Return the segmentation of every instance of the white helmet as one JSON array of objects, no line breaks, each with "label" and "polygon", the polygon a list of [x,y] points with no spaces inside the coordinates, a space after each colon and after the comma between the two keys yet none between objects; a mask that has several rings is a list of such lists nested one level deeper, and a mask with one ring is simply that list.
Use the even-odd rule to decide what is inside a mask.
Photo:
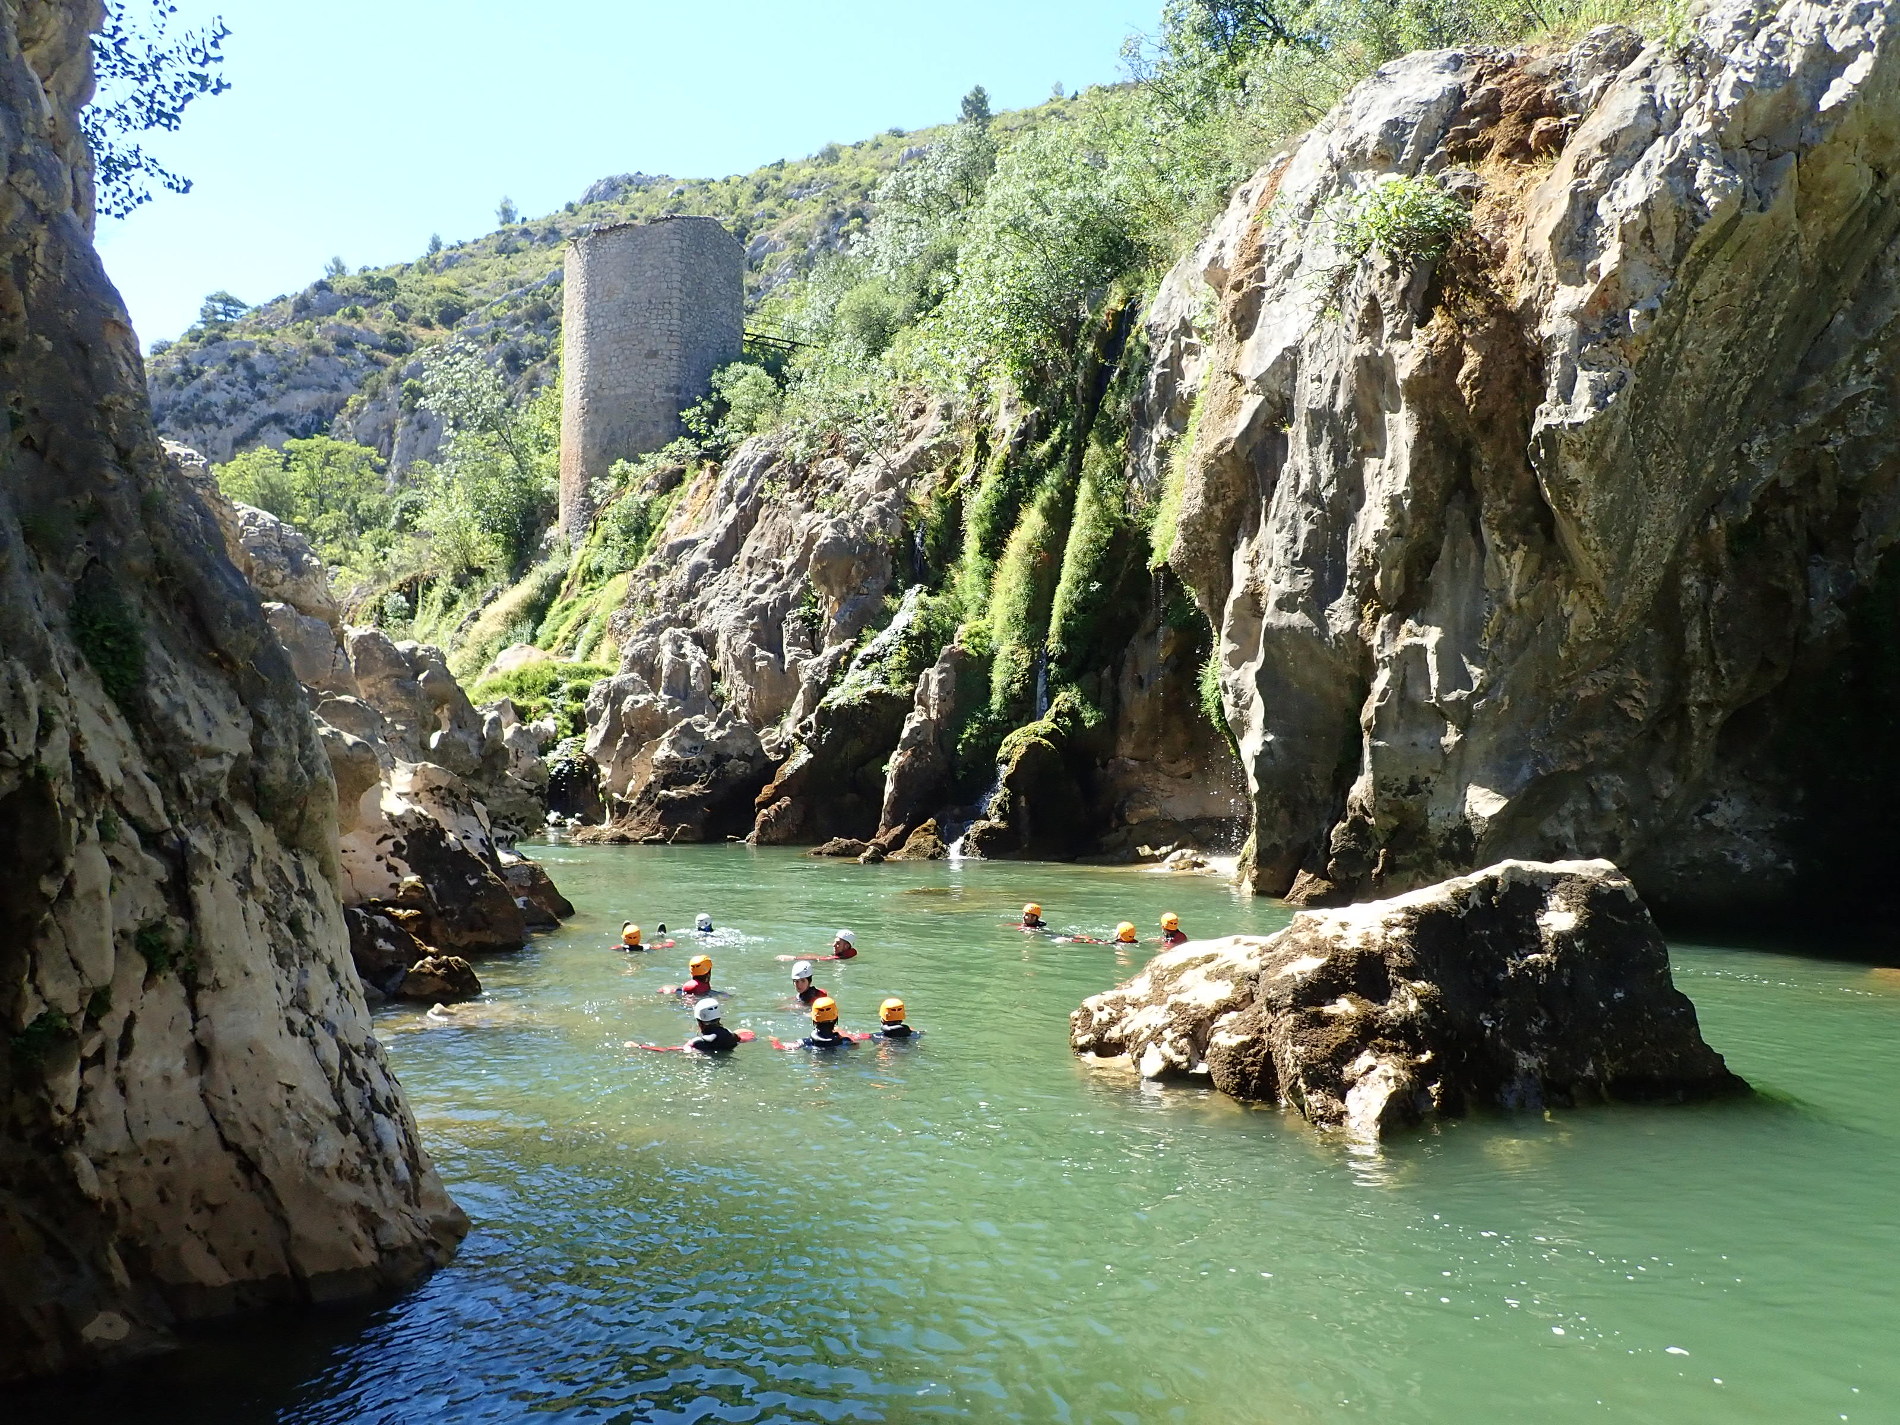
[{"label": "white helmet", "polygon": [[696,929],[702,932],[713,930],[713,922],[711,916],[705,912],[700,912],[696,918]]},{"label": "white helmet", "polygon": [[695,1010],[696,1019],[702,1023],[709,1023],[720,1019],[722,1011],[719,1002],[713,999],[705,999],[700,1002]]},{"label": "white helmet", "polygon": [[814,971],[812,963],[806,960],[802,960],[795,963],[792,968],[791,975],[794,980],[802,979],[809,980],[813,978]]},{"label": "white helmet", "polygon": [[855,935],[850,929],[842,929],[836,932],[835,940],[840,940],[848,944],[855,945]]}]

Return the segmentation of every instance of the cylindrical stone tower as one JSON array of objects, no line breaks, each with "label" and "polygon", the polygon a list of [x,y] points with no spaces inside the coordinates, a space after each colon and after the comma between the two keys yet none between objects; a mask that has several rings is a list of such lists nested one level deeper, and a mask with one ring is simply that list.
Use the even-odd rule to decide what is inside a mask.
[{"label": "cylindrical stone tower", "polygon": [[606,474],[613,462],[657,450],[683,433],[680,412],[706,397],[714,370],[741,357],[743,338],[743,247],[715,218],[675,217],[601,229],[574,238],[567,251],[565,269],[560,515],[562,531],[577,543],[593,515],[588,483]]}]

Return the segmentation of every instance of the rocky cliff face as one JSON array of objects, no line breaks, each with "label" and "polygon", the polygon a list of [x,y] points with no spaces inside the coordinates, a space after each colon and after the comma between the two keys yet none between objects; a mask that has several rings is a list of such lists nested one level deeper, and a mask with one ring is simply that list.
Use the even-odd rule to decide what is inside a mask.
[{"label": "rocky cliff face", "polygon": [[[327,570],[300,532],[262,510],[229,501],[218,489],[201,454],[170,443],[166,452],[213,516],[230,557],[263,601],[262,610],[304,690],[335,781],[338,859],[355,963],[370,992],[414,998],[464,998],[481,988],[462,955],[519,950],[531,928],[548,928],[573,912],[539,869],[506,847],[546,822],[548,773],[540,754],[554,729],[523,723],[510,704],[476,710],[435,647],[391,640],[377,629],[343,626]],[[438,975],[416,976],[411,967],[426,957],[458,956],[454,995],[440,991]]]},{"label": "rocky cliff face", "polygon": [[[1172,276],[1151,336],[1160,357],[1146,400],[1161,446],[1192,423],[1174,565],[1220,628],[1220,685],[1251,790],[1253,884],[1312,902],[1402,889],[1502,857],[1611,856],[1668,912],[1785,905],[1804,875],[1851,873],[1838,829],[1876,826],[1890,795],[1886,655],[1894,594],[1880,570],[1900,525],[1894,363],[1900,352],[1900,46],[1891,5],[1726,2],[1709,5],[1678,43],[1648,45],[1609,29],[1562,53],[1462,51],[1415,55],[1387,67],[1242,192],[1210,241]],[[1436,262],[1389,228],[1367,246],[1350,241],[1379,184],[1419,179],[1469,204],[1471,224]]]},{"label": "rocky cliff face", "polygon": [[146,1348],[173,1322],[267,1302],[331,1299],[404,1279],[445,1257],[467,1225],[441,1186],[370,1026],[348,954],[334,851],[335,786],[295,677],[207,511],[164,459],[151,424],[134,337],[90,244],[90,170],[74,115],[88,94],[91,5],[22,0],[0,12],[0,152],[7,201],[0,209],[0,380],[11,416],[0,499],[0,1007],[0,1379]]},{"label": "rocky cliff face", "polygon": [[[955,623],[982,624],[982,608],[942,615],[955,574],[942,551],[925,549],[927,512],[977,501],[984,471],[972,451],[1025,448],[1038,415],[1018,411],[993,430],[920,403],[888,447],[800,460],[769,438],[754,440],[683,488],[657,552],[637,573],[614,626],[622,671],[592,691],[587,746],[617,811],[599,837],[616,840],[702,840],[744,835],[761,844],[867,843],[878,860],[928,821],[986,830],[965,843],[970,853],[1072,856],[1148,842],[1232,840],[1240,809],[1231,755],[1218,731],[1201,715],[1195,689],[1200,650],[1169,623],[1144,571],[1123,561],[1101,590],[1101,645],[1069,672],[1091,697],[1092,717],[1070,716],[1074,697],[1040,701],[1028,686],[1014,715],[1024,728],[985,765],[959,765],[958,737],[990,698],[988,660],[955,641]],[[1064,556],[1059,533],[1035,558],[1051,587]]]}]

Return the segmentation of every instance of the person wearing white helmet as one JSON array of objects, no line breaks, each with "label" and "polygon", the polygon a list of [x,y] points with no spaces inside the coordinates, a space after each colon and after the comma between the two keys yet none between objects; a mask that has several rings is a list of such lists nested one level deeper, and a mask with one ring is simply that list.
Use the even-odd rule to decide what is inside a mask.
[{"label": "person wearing white helmet", "polygon": [[714,929],[713,921],[710,914],[702,911],[697,915],[695,928],[698,933],[703,935],[712,933]]},{"label": "person wearing white helmet", "polygon": [[800,1005],[809,1006],[819,999],[828,997],[828,992],[815,986],[812,981],[813,977],[813,966],[810,960],[801,960],[794,964],[791,972],[797,999]]},{"label": "person wearing white helmet", "polygon": [[705,999],[695,1008],[695,1016],[699,1025],[699,1032],[687,1041],[685,1047],[690,1050],[707,1054],[720,1054],[729,1052],[742,1041],[737,1034],[723,1025],[721,1018],[722,1008],[717,1000]]},{"label": "person wearing white helmet", "polygon": [[840,929],[834,938],[832,945],[832,953],[828,958],[840,961],[848,960],[857,956],[858,952],[855,942],[855,933],[848,929]]}]

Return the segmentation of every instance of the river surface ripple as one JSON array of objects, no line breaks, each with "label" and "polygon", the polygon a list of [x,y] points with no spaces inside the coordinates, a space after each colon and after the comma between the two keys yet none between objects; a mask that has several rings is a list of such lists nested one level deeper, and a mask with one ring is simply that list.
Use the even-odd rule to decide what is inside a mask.
[{"label": "river surface ripple", "polygon": [[[1570,1422],[1892,1421],[1900,1418],[1900,981],[1854,964],[1703,946],[1673,947],[1677,981],[1697,1002],[1708,1038],[1761,1092],[1751,1100],[1685,1108],[1615,1108],[1464,1120],[1364,1153],[1319,1138],[1283,1114],[1083,1066],[1065,1048],[1068,1011],[1152,954],[1025,938],[1009,924],[1032,897],[1057,927],[1100,935],[1126,917],[1150,934],[1164,909],[1197,935],[1277,928],[1287,913],[1205,878],[1043,864],[853,865],[749,848],[547,848],[538,850],[581,914],[518,957],[481,963],[487,997],[439,1023],[409,1007],[380,1010],[377,1023],[445,1178],[476,1224],[456,1262],[398,1301],[324,1317],[262,1320],[133,1372],[28,1398],[23,1418],[217,1422],[582,1421]],[[661,988],[682,978],[690,945],[632,958],[605,949],[624,917],[688,927],[701,909],[716,917],[715,982],[731,989],[729,1022],[761,1035],[725,1062],[625,1049],[626,1040],[680,1043],[689,1017]],[[780,955],[821,951],[840,925],[858,931],[861,958],[820,968],[850,1027],[869,1028],[885,994],[903,995],[924,1039],[817,1060],[766,1044],[801,1032]]]}]

